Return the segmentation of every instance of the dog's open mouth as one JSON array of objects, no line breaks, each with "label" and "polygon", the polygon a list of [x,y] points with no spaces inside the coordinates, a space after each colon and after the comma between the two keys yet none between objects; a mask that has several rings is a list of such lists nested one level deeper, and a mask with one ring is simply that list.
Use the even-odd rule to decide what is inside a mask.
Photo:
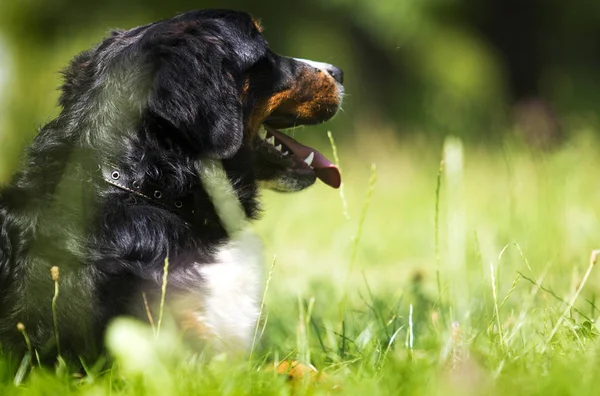
[{"label": "dog's open mouth", "polygon": [[311,172],[324,183],[334,188],[339,188],[341,184],[341,176],[339,168],[318,151],[311,147],[303,145],[289,136],[270,126],[264,123],[264,130],[259,131],[259,136],[260,140],[257,149],[263,157],[266,157],[271,162],[287,168],[291,171],[300,174]]}]

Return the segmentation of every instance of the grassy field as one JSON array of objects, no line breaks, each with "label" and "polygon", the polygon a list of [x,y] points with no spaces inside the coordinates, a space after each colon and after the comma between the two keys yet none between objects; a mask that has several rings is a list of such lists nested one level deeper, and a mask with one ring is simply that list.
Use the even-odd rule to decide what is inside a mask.
[{"label": "grassy field", "polygon": [[[75,378],[60,364],[55,372],[36,368],[18,388],[13,385],[15,377],[0,359],[0,395],[105,395],[191,395],[347,394],[352,395],[435,394],[594,394],[600,386],[600,347],[595,340],[600,312],[595,306],[600,275],[588,259],[593,248],[600,248],[600,199],[598,142],[582,129],[570,142],[553,152],[537,153],[510,142],[484,147],[467,145],[449,137],[445,142],[420,139],[401,141],[382,135],[339,148],[344,179],[343,196],[321,184],[297,195],[264,194],[265,216],[255,227],[267,246],[265,268],[274,263],[266,296],[265,329],[257,328],[257,342],[250,359],[226,360],[219,356],[208,362],[197,356],[190,357],[167,326],[155,342],[151,330],[126,322],[116,323],[111,332],[110,342],[119,359],[108,371],[90,368],[87,377]],[[318,381],[288,381],[269,370],[285,358],[311,362],[323,374]],[[135,332],[135,343],[127,336]]]}]

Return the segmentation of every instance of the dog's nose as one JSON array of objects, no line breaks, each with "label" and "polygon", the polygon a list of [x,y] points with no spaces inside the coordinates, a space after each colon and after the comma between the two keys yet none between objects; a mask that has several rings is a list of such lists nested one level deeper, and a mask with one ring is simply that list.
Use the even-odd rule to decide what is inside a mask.
[{"label": "dog's nose", "polygon": [[341,84],[343,84],[343,71],[339,68],[332,65],[327,65],[326,69],[327,71],[335,80]]}]

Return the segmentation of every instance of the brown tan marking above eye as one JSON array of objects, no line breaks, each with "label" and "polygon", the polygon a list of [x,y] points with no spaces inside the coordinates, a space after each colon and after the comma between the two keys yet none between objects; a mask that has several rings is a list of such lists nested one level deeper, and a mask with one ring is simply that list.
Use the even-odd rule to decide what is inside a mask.
[{"label": "brown tan marking above eye", "polygon": [[263,28],[259,20],[253,17],[252,16],[252,21],[255,27],[259,33],[261,33],[263,32]]},{"label": "brown tan marking above eye", "polygon": [[248,77],[246,77],[244,81],[244,82],[240,96],[243,103],[244,102],[245,102],[248,96],[250,88],[250,78]]}]

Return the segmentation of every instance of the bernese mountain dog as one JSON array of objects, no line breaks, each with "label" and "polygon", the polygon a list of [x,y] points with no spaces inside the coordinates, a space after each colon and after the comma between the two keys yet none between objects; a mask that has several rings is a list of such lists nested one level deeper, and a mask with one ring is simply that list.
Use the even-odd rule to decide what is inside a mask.
[{"label": "bernese mountain dog", "polygon": [[246,226],[259,215],[259,186],[283,192],[300,191],[319,180],[336,189],[341,183],[340,171],[326,157],[279,130],[296,126],[322,123],[336,115],[344,95],[342,71],[334,65],[281,56],[271,51],[261,32],[261,25],[246,13],[226,10],[201,10],[128,30],[116,30],[95,47],[76,56],[64,72],[59,115],[39,130],[12,181],[0,190],[0,343],[5,354],[18,356],[27,350],[22,331],[28,335],[31,347],[43,358],[93,359],[104,352],[104,335],[110,320],[124,315],[148,321],[148,312],[157,313],[164,277],[167,281],[165,307],[188,338],[221,351],[244,351],[250,346],[259,314],[263,283],[260,241]]}]

